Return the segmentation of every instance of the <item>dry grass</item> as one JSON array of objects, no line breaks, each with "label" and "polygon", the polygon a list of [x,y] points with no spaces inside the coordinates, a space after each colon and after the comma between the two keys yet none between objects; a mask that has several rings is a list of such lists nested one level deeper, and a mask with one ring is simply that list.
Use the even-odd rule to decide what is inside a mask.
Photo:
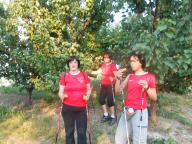
[{"label": "dry grass", "polygon": [[[17,106],[17,101],[15,101],[14,107],[7,108],[9,107],[4,108],[0,107],[0,144],[53,144],[55,139],[55,135],[57,123],[57,118],[59,103],[58,101],[50,103],[44,98],[49,96],[41,94],[39,94],[36,91],[34,98],[36,99],[32,108],[30,109],[23,107]],[[160,99],[160,103],[158,111],[161,115],[166,117],[167,112],[171,112],[178,115],[183,117],[175,117],[169,113],[168,114],[167,118],[174,118],[175,120],[171,122],[168,120],[161,117],[160,122],[155,128],[149,131],[155,131],[159,134],[163,133],[169,135],[173,133],[178,131],[178,129],[173,127],[175,123],[179,123],[177,121],[180,121],[179,126],[180,131],[182,127],[184,133],[192,130],[186,130],[189,128],[184,126],[180,123],[185,122],[186,126],[190,126],[186,122],[192,123],[191,122],[186,115],[183,115],[183,111],[181,107],[178,107],[178,105],[192,106],[191,102],[191,98],[187,97],[187,99],[177,95],[169,94],[162,94]],[[96,87],[93,92],[93,101],[90,102],[91,130],[92,128],[91,136],[93,144],[113,144],[115,132],[117,125],[112,126],[114,127],[109,127],[107,123],[103,124],[99,122],[102,112],[98,103],[97,100],[98,91],[99,87]],[[63,128],[59,138],[59,144],[65,144],[65,135]],[[121,97],[117,97],[118,110],[117,111],[119,117],[122,107]],[[18,99],[19,95],[12,95],[11,100]],[[174,144],[172,140],[168,140],[172,142],[169,144]],[[156,144],[160,144],[160,141],[157,141]],[[187,140],[190,141],[188,138],[185,142],[187,144]],[[163,124],[166,127],[162,127]],[[52,99],[46,98],[50,100]],[[165,142],[161,143],[164,144]]]}]

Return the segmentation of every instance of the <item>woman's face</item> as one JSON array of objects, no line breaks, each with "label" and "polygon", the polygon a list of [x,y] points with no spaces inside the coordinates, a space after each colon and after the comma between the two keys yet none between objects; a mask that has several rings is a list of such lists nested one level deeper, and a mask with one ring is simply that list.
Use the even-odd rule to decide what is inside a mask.
[{"label": "woman's face", "polygon": [[130,65],[133,71],[137,71],[142,68],[142,65],[139,60],[138,57],[134,56],[131,56],[130,59]]},{"label": "woman's face", "polygon": [[104,55],[103,59],[104,57],[104,62],[108,64],[109,62],[110,64],[111,60],[108,55]]},{"label": "woman's face", "polygon": [[75,58],[74,60],[69,62],[69,67],[70,71],[74,71],[78,70],[78,62]]}]

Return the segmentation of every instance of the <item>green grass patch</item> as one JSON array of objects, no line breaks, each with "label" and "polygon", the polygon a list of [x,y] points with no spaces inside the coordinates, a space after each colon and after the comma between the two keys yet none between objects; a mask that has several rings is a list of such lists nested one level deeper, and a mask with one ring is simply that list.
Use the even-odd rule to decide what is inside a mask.
[{"label": "green grass patch", "polygon": [[165,94],[160,94],[158,97],[158,104],[157,111],[158,115],[162,116],[163,117],[168,119],[172,119],[176,120],[185,125],[192,127],[192,121],[189,119],[183,116],[181,107],[180,106],[180,105],[185,103],[184,97],[180,96],[176,96],[164,93]]},{"label": "green grass patch", "polygon": [[47,104],[51,104],[59,101],[59,99],[58,94],[54,93],[47,92],[43,91],[34,90],[32,94],[32,99],[34,100],[38,100],[43,99]]},{"label": "green grass patch", "polygon": [[166,140],[164,139],[159,139],[148,142],[150,144],[177,144],[177,143],[174,139],[170,138]]},{"label": "green grass patch", "polygon": [[179,98],[179,97],[174,96],[164,93],[160,93],[158,96],[158,100],[159,104],[158,105],[159,107],[170,106],[176,106],[181,102]]},{"label": "green grass patch", "polygon": [[[45,92],[43,91],[33,90],[32,97],[33,101],[34,100],[44,99],[46,101],[44,102],[50,103],[54,102],[59,101],[59,98],[57,94]],[[27,93],[25,89],[21,89],[20,87],[12,86],[8,87],[0,87],[0,93],[7,94],[13,94],[20,95],[24,96],[22,95],[27,95]]]},{"label": "green grass patch", "polygon": [[17,109],[13,108],[9,108],[0,106],[0,132],[1,130],[0,137],[0,141],[5,138],[10,136],[13,132],[21,126],[23,122],[27,120],[29,118],[27,113],[26,113],[23,111],[18,111]]},{"label": "green grass patch", "polygon": [[14,86],[11,86],[7,87],[0,87],[0,93],[9,94],[18,94],[18,95],[26,93],[25,92],[25,90],[24,90],[19,87]]},{"label": "green grass patch", "polygon": [[18,109],[13,108],[9,108],[2,106],[0,106],[0,120],[6,119],[6,118],[15,116],[19,115],[24,118],[25,116],[23,112],[16,110]]},{"label": "green grass patch", "polygon": [[192,121],[181,115],[175,112],[170,112],[166,110],[160,110],[162,111],[158,111],[158,113],[159,115],[164,117],[164,118],[177,120],[178,121],[183,124],[191,127],[192,129]]}]

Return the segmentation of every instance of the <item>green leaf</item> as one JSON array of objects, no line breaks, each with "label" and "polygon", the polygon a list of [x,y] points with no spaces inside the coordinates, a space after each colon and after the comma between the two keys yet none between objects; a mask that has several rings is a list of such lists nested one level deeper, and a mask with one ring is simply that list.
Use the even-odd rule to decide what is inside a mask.
[{"label": "green leaf", "polygon": [[161,32],[162,31],[166,30],[167,29],[167,25],[159,25],[156,30]]}]

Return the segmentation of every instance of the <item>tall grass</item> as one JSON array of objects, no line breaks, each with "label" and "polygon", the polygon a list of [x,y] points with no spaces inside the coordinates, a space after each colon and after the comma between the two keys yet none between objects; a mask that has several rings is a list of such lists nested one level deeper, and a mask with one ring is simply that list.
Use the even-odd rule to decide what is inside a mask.
[{"label": "tall grass", "polygon": [[22,94],[26,93],[25,92],[24,90],[19,87],[14,86],[11,86],[7,87],[0,87],[0,93],[7,94],[19,94],[17,95]]},{"label": "tall grass", "polygon": [[0,106],[0,120],[2,120],[6,118],[15,116],[20,115],[23,117],[24,117],[24,113],[21,111],[16,110],[18,109],[13,108],[9,108],[2,106]]},{"label": "tall grass", "polygon": [[[32,96],[33,100],[35,100],[34,105],[34,106],[36,106],[31,109],[26,109],[26,107],[20,108],[22,107],[10,107],[0,106],[0,142],[3,144],[11,135],[14,136],[19,137],[22,139],[32,139],[40,141],[47,140],[52,141],[52,144],[55,138],[56,126],[57,124],[55,112],[52,111],[55,109],[55,102],[59,102],[58,96],[56,94],[52,94],[41,91],[34,90]],[[17,99],[19,96],[23,96],[27,94],[25,90],[21,91],[19,87],[0,87],[0,93],[6,94],[8,94],[4,96],[9,96],[9,94],[15,94],[11,96],[16,98]],[[61,136],[60,140],[63,144],[64,142],[64,133],[62,133]],[[51,110],[47,110],[47,113],[43,111],[44,107]]]},{"label": "tall grass", "polygon": [[[56,127],[57,125],[56,117],[52,111],[52,113],[46,112],[48,113],[43,113],[41,108],[37,107],[30,110],[22,111],[18,111],[14,109],[10,109],[5,107],[0,107],[0,141],[6,141],[11,135],[17,137],[19,137],[24,140],[28,139],[41,140],[48,140],[53,142],[55,138]],[[60,138],[59,141],[64,142],[64,133],[62,133]],[[48,110],[51,111],[53,110]]]}]

